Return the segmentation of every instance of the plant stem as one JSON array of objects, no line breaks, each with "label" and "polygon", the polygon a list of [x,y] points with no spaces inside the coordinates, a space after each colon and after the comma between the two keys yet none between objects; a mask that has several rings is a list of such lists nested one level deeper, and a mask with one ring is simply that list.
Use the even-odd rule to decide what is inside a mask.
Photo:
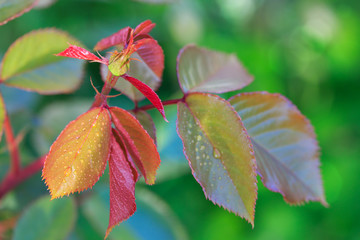
[{"label": "plant stem", "polygon": [[[162,104],[165,106],[166,105],[170,105],[177,104],[179,102],[183,102],[184,100],[184,98],[179,98],[181,99],[174,99],[163,101],[162,100]],[[144,111],[149,110],[155,108],[155,106],[151,104],[147,105],[141,107],[137,107],[137,105],[134,110],[135,112],[138,111],[142,110]]]},{"label": "plant stem", "polygon": [[20,170],[20,154],[19,156],[18,146],[16,141],[14,135],[10,120],[8,115],[6,112],[5,116],[4,125],[4,130],[6,138],[7,144],[11,159],[10,170],[10,175],[16,175]]},{"label": "plant stem", "polygon": [[45,158],[45,156],[43,156],[41,157],[24,168],[19,170],[20,171],[16,174],[8,174],[2,181],[0,187],[0,199],[19,184],[27,179],[40,170],[43,166]]}]

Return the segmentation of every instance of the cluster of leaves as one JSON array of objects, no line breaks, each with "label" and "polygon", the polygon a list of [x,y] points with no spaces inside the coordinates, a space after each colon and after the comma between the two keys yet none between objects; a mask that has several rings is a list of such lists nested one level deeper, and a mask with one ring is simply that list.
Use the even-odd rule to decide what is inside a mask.
[{"label": "cluster of leaves", "polygon": [[[135,102],[135,106],[146,97],[159,111],[166,121],[163,105],[155,92],[160,85],[164,62],[163,50],[149,34],[155,25],[146,20],[134,29],[127,27],[98,42],[93,50],[101,51],[111,47],[116,49],[106,57],[97,56],[86,50],[80,42],[60,30],[48,29],[32,32],[17,40],[8,50],[3,60],[0,81],[7,85],[45,94],[54,94],[70,92],[80,86],[81,62],[63,57],[78,58],[102,63],[101,72],[105,84],[101,93],[97,93],[91,109],[67,125],[52,146],[46,158],[43,175],[52,197],[56,198],[92,187],[102,174],[108,161],[110,180],[110,218],[106,237],[115,225],[131,216],[135,211],[135,184],[142,175],[147,184],[153,184],[160,159],[156,147],[155,131],[151,117],[139,107],[130,112],[107,104],[107,95],[112,88],[119,90]],[[257,174],[259,174],[266,187],[272,191],[281,193],[286,201],[292,204],[299,204],[305,201],[319,201],[326,206],[319,169],[318,146],[313,129],[309,122],[289,100],[278,94],[259,92],[239,94],[227,100],[215,95],[241,89],[251,83],[252,79],[235,56],[190,45],[181,50],[178,57],[177,66],[179,84],[184,97],[170,103],[177,103],[178,109],[177,132],[183,142],[184,151],[195,178],[202,187],[206,197],[215,203],[246,219],[253,225],[257,192]],[[0,105],[1,118],[5,118],[4,104]],[[35,42],[39,46],[36,50],[31,47]]]}]

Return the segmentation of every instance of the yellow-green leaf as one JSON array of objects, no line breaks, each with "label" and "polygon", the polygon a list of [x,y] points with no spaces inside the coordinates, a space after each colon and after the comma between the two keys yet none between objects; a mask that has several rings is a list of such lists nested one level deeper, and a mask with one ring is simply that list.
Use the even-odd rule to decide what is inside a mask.
[{"label": "yellow-green leaf", "polygon": [[20,16],[31,9],[34,5],[36,2],[36,0],[1,0],[0,3],[0,25],[6,24],[9,21]]},{"label": "yellow-green leaf", "polygon": [[324,195],[321,177],[319,169],[319,149],[313,128],[310,123],[289,100],[278,94],[272,94],[264,92],[249,93],[241,94],[231,98],[230,102],[241,117],[253,144],[259,173],[265,186],[272,191],[279,192],[283,195],[286,201],[293,204],[299,204],[305,201],[320,201],[323,205],[327,205]]},{"label": "yellow-green leaf", "polygon": [[44,94],[54,94],[71,92],[77,89],[81,82],[83,61],[68,58],[53,56],[68,47],[68,43],[82,46],[80,42],[65,32],[55,29],[44,29],[31,32],[18,39],[10,46],[5,55],[2,64],[0,75],[0,81],[7,85],[31,91],[35,91]]},{"label": "yellow-green leaf", "polygon": [[178,119],[177,126],[179,135],[182,139],[186,156],[192,169],[193,175],[203,188],[206,197],[215,203],[244,218],[253,224],[254,222],[254,210],[257,194],[256,165],[252,147],[249,138],[240,118],[227,101],[215,95],[199,93],[192,93],[187,96],[185,102],[178,103]]},{"label": "yellow-green leaf", "polygon": [[106,166],[106,163],[109,157],[111,125],[109,113],[107,109],[99,107],[91,110],[78,117],[77,119],[69,123],[59,136],[52,146],[49,153],[46,158],[43,173],[43,177],[50,191],[52,198],[57,198],[77,191],[79,192],[88,188],[92,187],[102,174]]}]

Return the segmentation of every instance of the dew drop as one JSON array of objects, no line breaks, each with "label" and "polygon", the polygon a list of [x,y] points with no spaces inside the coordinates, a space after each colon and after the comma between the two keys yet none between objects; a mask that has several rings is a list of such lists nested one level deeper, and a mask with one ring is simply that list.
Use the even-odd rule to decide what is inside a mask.
[{"label": "dew drop", "polygon": [[71,167],[67,167],[67,169],[65,169],[64,173],[67,178],[71,173],[72,170]]},{"label": "dew drop", "polygon": [[192,124],[190,123],[188,124],[189,128],[192,128]]},{"label": "dew drop", "polygon": [[214,148],[213,150],[213,154],[214,158],[218,158],[217,159],[221,157],[221,155],[218,149]]},{"label": "dew drop", "polygon": [[188,132],[188,134],[191,134],[192,133],[189,129]]},{"label": "dew drop", "polygon": [[197,141],[201,141],[202,138],[199,134],[197,137]]},{"label": "dew drop", "polygon": [[204,150],[205,148],[205,146],[203,144],[200,148],[200,150]]}]

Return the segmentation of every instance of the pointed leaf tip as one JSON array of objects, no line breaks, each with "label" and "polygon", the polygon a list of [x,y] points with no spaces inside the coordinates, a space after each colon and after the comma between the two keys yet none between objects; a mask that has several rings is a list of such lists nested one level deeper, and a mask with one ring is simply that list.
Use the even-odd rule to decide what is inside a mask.
[{"label": "pointed leaf tip", "polygon": [[324,206],[328,205],[325,199],[322,180],[319,168],[320,163],[319,160],[318,145],[313,128],[310,123],[289,100],[278,94],[272,94],[265,92],[252,92],[237,95],[230,99],[230,102],[241,117],[253,143],[259,173],[265,186],[272,191],[281,193],[286,201],[291,204],[300,204],[305,201],[320,201]]},{"label": "pointed leaf tip", "polygon": [[101,59],[92,53],[85,49],[77,46],[75,45],[69,44],[69,47],[63,51],[57,54],[54,55],[57,56],[61,56],[65,57],[74,58],[91,61],[102,63],[106,64],[103,59]]},{"label": "pointed leaf tip", "polygon": [[135,78],[131,77],[127,75],[122,75],[121,77],[128,81],[140,91],[156,108],[160,113],[166,122],[168,122],[167,118],[166,120],[165,111],[163,105],[159,97],[158,96],[150,87],[143,83],[139,80]]},{"label": "pointed leaf tip", "polygon": [[104,171],[110,152],[110,139],[111,123],[108,110],[104,108],[95,108],[78,117],[77,119],[69,123],[61,133],[51,147],[48,155],[47,155],[42,173],[43,178],[51,193],[52,199],[68,195],[77,191],[79,192],[91,187],[95,184]]},{"label": "pointed leaf tip", "polygon": [[111,152],[109,162],[110,190],[110,210],[109,223],[108,228],[106,232],[105,239],[106,239],[113,228],[121,222],[129,218],[136,211],[135,194],[135,180],[132,171],[131,166],[127,160],[126,154],[122,149],[113,135],[111,137]]}]

